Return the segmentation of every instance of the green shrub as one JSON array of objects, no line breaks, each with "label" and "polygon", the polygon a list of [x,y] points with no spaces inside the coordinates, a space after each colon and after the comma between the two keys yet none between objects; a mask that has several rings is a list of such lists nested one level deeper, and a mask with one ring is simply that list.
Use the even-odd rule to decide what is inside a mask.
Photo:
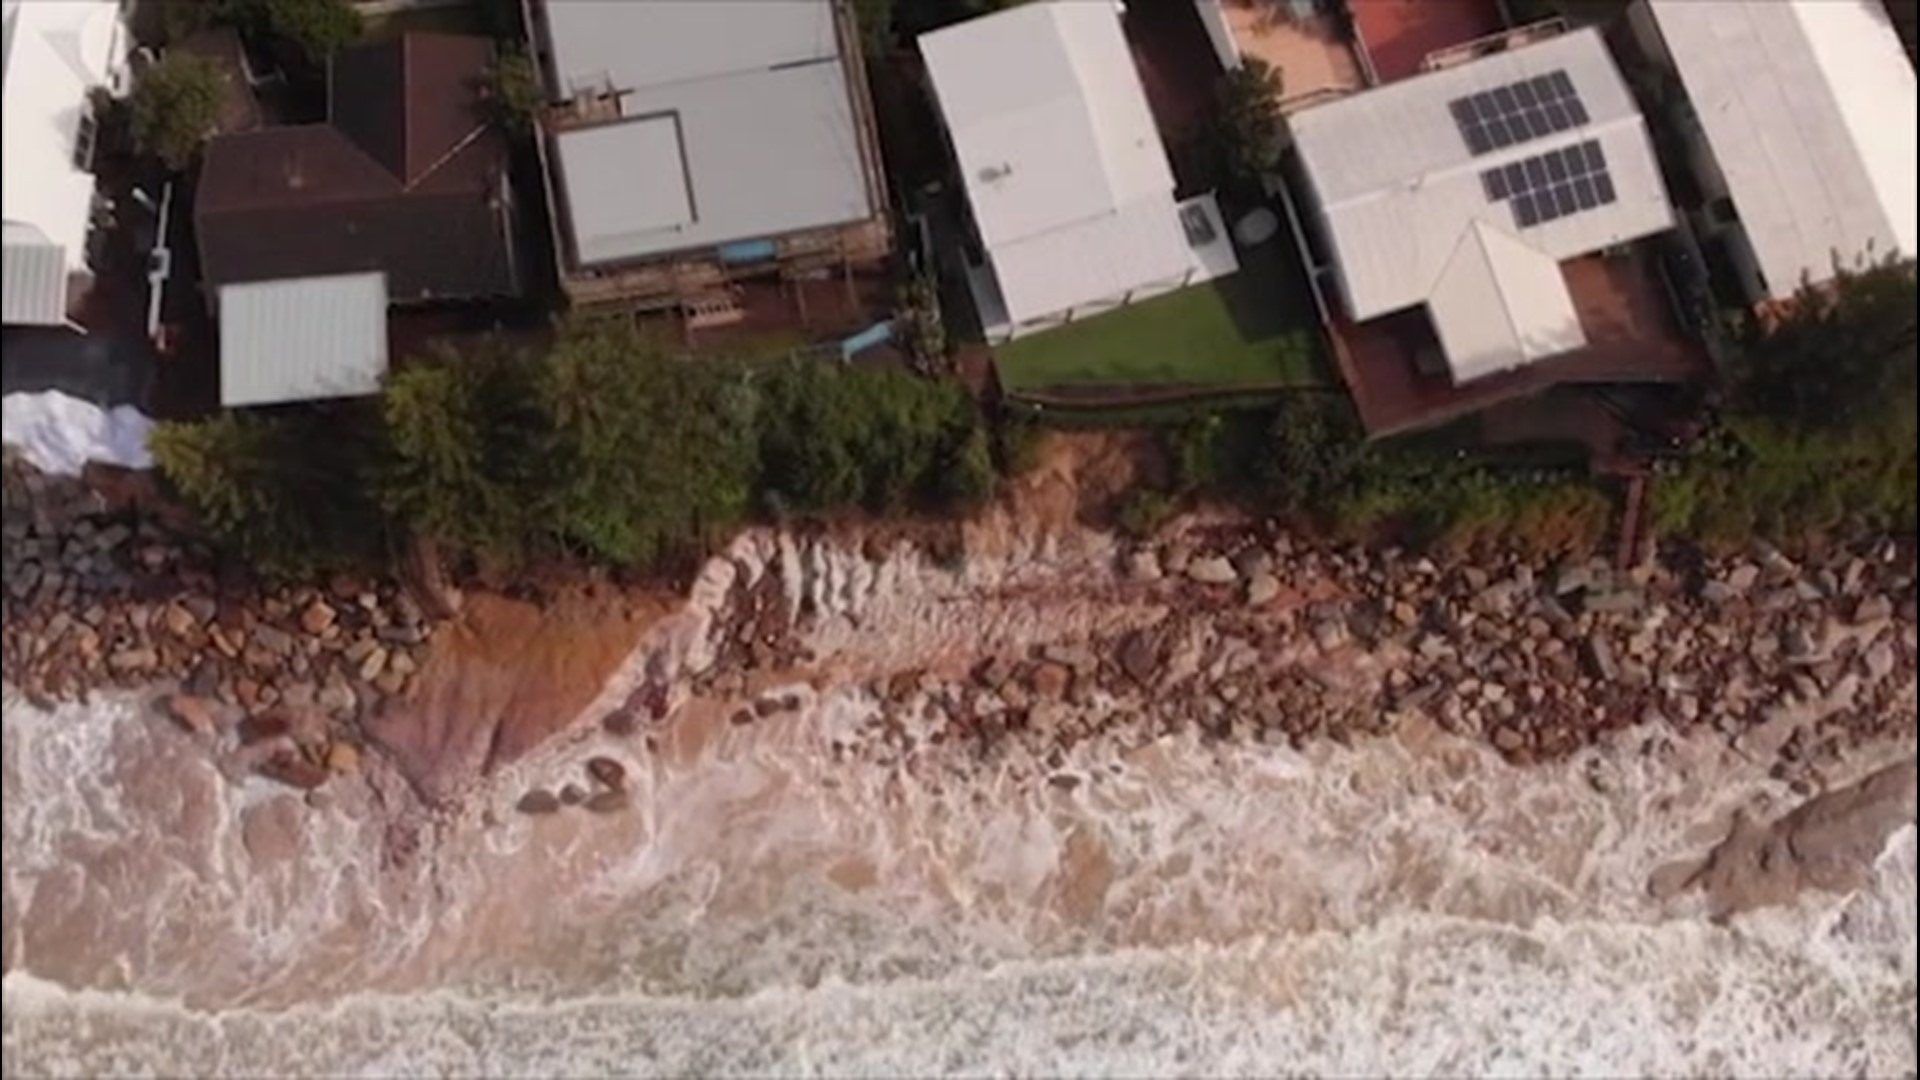
[{"label": "green shrub", "polygon": [[170,52],[140,76],[129,102],[129,130],[135,146],[141,153],[154,156],[171,169],[179,172],[189,167],[208,138],[217,133],[225,100],[227,74],[210,59],[186,53]]},{"label": "green shrub", "polygon": [[1156,534],[1177,512],[1177,503],[1170,494],[1148,487],[1140,487],[1134,489],[1121,499],[1116,511],[1116,524],[1122,533],[1135,539],[1147,539]]},{"label": "green shrub", "polygon": [[343,569],[360,570],[379,563],[386,549],[388,522],[370,495],[369,477],[380,450],[378,420],[362,407],[337,407],[269,415],[226,413],[202,421],[161,423],[148,441],[161,475],[188,501],[212,536],[259,572],[270,577],[299,577]]}]

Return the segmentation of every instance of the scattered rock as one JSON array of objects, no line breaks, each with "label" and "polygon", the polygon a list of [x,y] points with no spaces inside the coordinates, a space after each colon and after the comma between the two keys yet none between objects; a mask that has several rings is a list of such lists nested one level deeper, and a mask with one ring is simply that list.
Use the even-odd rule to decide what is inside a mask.
[{"label": "scattered rock", "polygon": [[1128,576],[1137,581],[1150,582],[1161,580],[1163,573],[1159,558],[1153,549],[1148,547],[1139,547],[1132,551],[1128,557],[1127,570]]},{"label": "scattered rock", "polygon": [[585,801],[588,796],[588,791],[578,783],[568,782],[562,788],[559,794],[560,802],[568,806],[576,806]]},{"label": "scattered rock", "polygon": [[1238,580],[1238,574],[1229,559],[1217,556],[1193,559],[1187,566],[1186,576],[1196,583],[1206,585],[1224,585],[1231,584]]},{"label": "scattered rock", "polygon": [[612,813],[624,810],[630,805],[630,796],[624,789],[597,792],[588,797],[582,805],[590,812],[601,814]]},{"label": "scattered rock", "polygon": [[552,814],[560,810],[561,802],[552,792],[545,789],[534,789],[524,794],[517,802],[516,809],[523,814],[536,815]]},{"label": "scattered rock", "polygon": [[311,636],[319,636],[324,634],[335,625],[337,614],[333,608],[323,600],[315,599],[302,613],[300,623],[302,630]]},{"label": "scattered rock", "polygon": [[328,770],[295,751],[283,750],[268,758],[259,768],[260,774],[272,780],[300,790],[310,790],[323,786],[329,777]]},{"label": "scattered rock", "polygon": [[626,781],[626,768],[619,762],[607,756],[595,756],[586,761],[586,770],[593,779],[609,789],[619,790],[624,788]]},{"label": "scattered rock", "polygon": [[1313,635],[1316,646],[1323,652],[1333,652],[1348,644],[1350,637],[1348,626],[1342,619],[1329,618],[1318,621],[1313,628]]},{"label": "scattered rock", "polygon": [[328,771],[337,774],[353,772],[360,766],[361,752],[356,745],[343,741],[335,741],[328,748],[325,763]]},{"label": "scattered rock", "polygon": [[1120,640],[1120,647],[1114,659],[1128,678],[1144,686],[1159,674],[1161,661],[1160,648],[1145,630],[1135,630]]},{"label": "scattered rock", "polygon": [[1262,573],[1250,579],[1247,585],[1247,603],[1251,606],[1259,607],[1270,603],[1281,593],[1281,586],[1277,579],[1270,574]]},{"label": "scattered rock", "polygon": [[1586,662],[1592,675],[1603,682],[1611,683],[1618,678],[1618,668],[1611,643],[1604,636],[1596,634],[1588,637],[1584,643],[1583,650]]},{"label": "scattered rock", "polygon": [[164,706],[168,716],[184,730],[197,735],[210,735],[219,729],[218,708],[214,703],[201,697],[185,693],[175,693],[168,696]]},{"label": "scattered rock", "polygon": [[237,726],[238,739],[242,745],[250,745],[290,735],[293,727],[291,714],[281,709],[270,712],[244,717]]},{"label": "scattered rock", "polygon": [[1066,696],[1073,680],[1072,670],[1063,664],[1048,661],[1035,666],[1029,681],[1029,685],[1034,694],[1043,700],[1059,700]]},{"label": "scattered rock", "polygon": [[254,628],[251,639],[252,644],[276,657],[285,657],[293,652],[295,645],[293,637],[284,631],[267,624],[259,624]]}]

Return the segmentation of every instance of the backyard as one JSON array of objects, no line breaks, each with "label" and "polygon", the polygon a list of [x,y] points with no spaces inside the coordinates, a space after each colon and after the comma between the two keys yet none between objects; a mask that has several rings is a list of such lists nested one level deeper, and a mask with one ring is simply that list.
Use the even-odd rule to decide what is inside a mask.
[{"label": "backyard", "polygon": [[1291,247],[1277,240],[1239,253],[1241,267],[1238,273],[1027,337],[995,349],[1001,385],[1010,396],[1053,405],[1126,405],[1244,391],[1270,391],[1327,385],[1330,377],[1312,297]]}]

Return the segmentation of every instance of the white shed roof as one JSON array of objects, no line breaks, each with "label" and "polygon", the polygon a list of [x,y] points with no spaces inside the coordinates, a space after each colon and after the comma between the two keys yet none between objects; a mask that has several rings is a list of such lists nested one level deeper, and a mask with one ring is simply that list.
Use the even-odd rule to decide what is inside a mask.
[{"label": "white shed roof", "polygon": [[219,307],[222,405],[243,407],[376,394],[389,365],[387,324],[388,296],[385,273],[375,272],[231,284],[219,288]]},{"label": "white shed roof", "polygon": [[1477,221],[1467,230],[1427,299],[1430,315],[1456,381],[1463,382],[1584,347],[1587,341],[1557,261],[1497,226]]},{"label": "white shed roof", "polygon": [[4,230],[3,258],[0,263],[0,323],[7,325],[57,326],[66,322],[68,307],[68,272],[64,253],[60,247],[49,242],[37,227],[7,220],[0,228]]},{"label": "white shed roof", "polygon": [[977,225],[1014,323],[1037,318],[1185,274],[1193,261],[1177,216],[1172,173],[1113,4],[1056,0],[1032,3],[923,35],[919,43],[957,155]]},{"label": "white shed roof", "polygon": [[[1581,343],[1561,325],[1572,304],[1555,264],[1669,229],[1674,219],[1643,120],[1599,34],[1586,30],[1403,80],[1294,113],[1289,118],[1301,161],[1326,228],[1339,285],[1351,318],[1362,321],[1425,304],[1433,318],[1457,382],[1547,356],[1556,344]],[[1546,134],[1528,133],[1509,145],[1475,154],[1453,112],[1455,101],[1562,72],[1584,108],[1585,120]],[[1543,155],[1567,153],[1597,143],[1614,196],[1612,201],[1524,225],[1514,201],[1488,188],[1489,171],[1542,166]],[[1491,287],[1507,297],[1496,306],[1435,302]]]},{"label": "white shed roof", "polygon": [[564,97],[608,87],[620,93],[621,120],[562,132],[554,139],[559,177],[576,258],[584,265],[606,264],[844,224],[868,218],[876,212],[830,0],[650,0],[643,2],[560,0],[543,5],[557,95]]},{"label": "white shed roof", "polygon": [[1650,7],[1696,112],[1773,297],[1790,296],[1804,278],[1816,283],[1831,278],[1836,258],[1845,263],[1869,254],[1920,254],[1916,233],[1916,74],[1878,0],[1653,0]]},{"label": "white shed roof", "polygon": [[[5,264],[8,323],[15,322],[14,311],[29,295],[40,298],[31,306],[44,314],[44,281],[49,280],[43,251],[15,252],[16,244],[57,249],[62,259],[60,317],[64,317],[66,272],[86,271],[86,246],[94,188],[93,175],[75,164],[82,117],[92,110],[86,94],[91,87],[109,85],[125,58],[117,0],[6,0],[0,14],[0,115],[0,157],[5,163],[5,182],[0,187],[0,218],[8,223]],[[34,237],[12,225],[30,226],[38,235]],[[14,281],[16,273],[31,274],[30,281]],[[36,316],[28,322],[60,322]]]}]

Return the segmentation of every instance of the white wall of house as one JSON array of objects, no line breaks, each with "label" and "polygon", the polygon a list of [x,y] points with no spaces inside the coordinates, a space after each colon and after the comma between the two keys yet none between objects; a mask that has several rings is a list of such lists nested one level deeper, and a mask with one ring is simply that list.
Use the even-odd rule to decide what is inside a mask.
[{"label": "white wall of house", "polygon": [[1227,71],[1238,70],[1242,62],[1240,53],[1222,7],[1223,0],[1193,0],[1201,22],[1222,65]]},{"label": "white wall of house", "polygon": [[6,223],[6,305],[8,320],[55,326],[90,279],[87,250],[95,202],[92,157],[97,128],[89,93],[96,88],[124,92],[128,39],[121,0],[4,0],[5,44],[4,89],[0,93],[0,151],[7,167],[4,185],[0,185],[0,216]]}]

